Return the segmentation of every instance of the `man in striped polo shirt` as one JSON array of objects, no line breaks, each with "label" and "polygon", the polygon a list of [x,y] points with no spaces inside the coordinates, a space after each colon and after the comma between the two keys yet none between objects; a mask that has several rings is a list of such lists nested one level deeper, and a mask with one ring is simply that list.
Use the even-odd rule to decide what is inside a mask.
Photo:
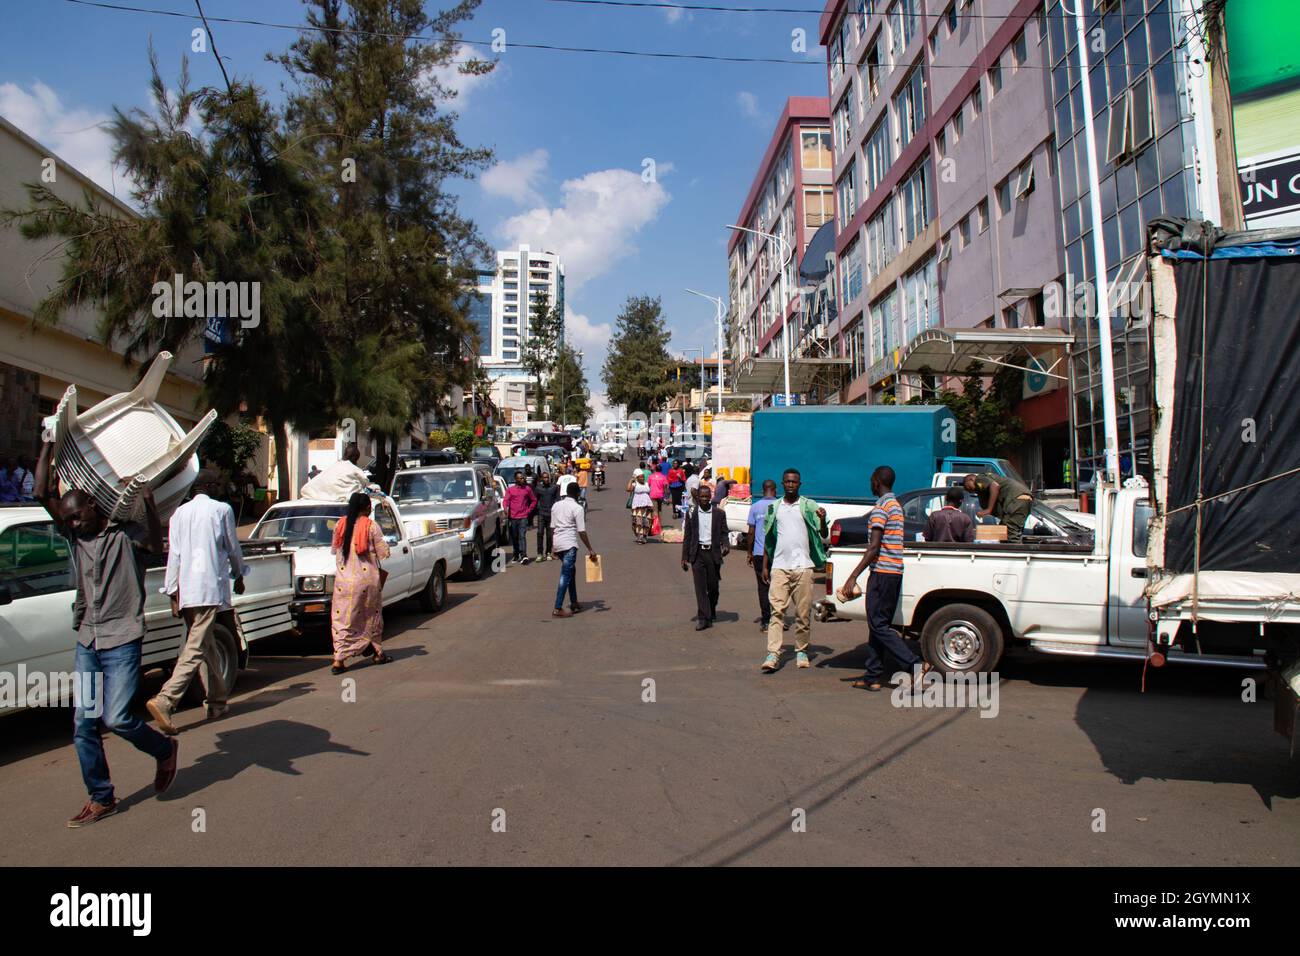
[{"label": "man in striped polo shirt", "polygon": [[878,692],[885,686],[883,657],[886,653],[895,658],[906,672],[912,675],[920,664],[922,674],[930,669],[891,626],[900,600],[903,569],[904,512],[892,490],[896,474],[889,465],[877,467],[871,477],[871,490],[877,501],[869,516],[869,542],[865,554],[843,584],[838,596],[845,604],[853,598],[857,580],[864,569],[871,567],[866,596],[866,603],[869,632],[865,675],[853,683],[852,687]]}]

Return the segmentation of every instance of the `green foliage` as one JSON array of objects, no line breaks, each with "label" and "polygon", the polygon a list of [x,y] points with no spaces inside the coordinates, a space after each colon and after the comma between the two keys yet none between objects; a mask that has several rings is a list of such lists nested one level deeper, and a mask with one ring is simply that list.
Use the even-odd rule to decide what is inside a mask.
[{"label": "green foliage", "polygon": [[463,457],[468,460],[472,449],[478,442],[474,433],[474,424],[472,420],[462,418],[451,430],[449,434],[450,444],[454,446]]},{"label": "green foliage", "polygon": [[546,382],[545,389],[548,399],[544,417],[557,423],[584,424],[593,412],[588,402],[588,382],[575,350],[565,345],[559,349],[550,378]]},{"label": "green foliage", "polygon": [[[951,410],[957,423],[957,455],[1000,456],[1011,452],[1024,441],[1023,421],[1011,411],[1020,394],[1023,373],[1016,369],[1000,368],[991,375],[991,385],[985,385],[986,372],[976,363],[962,379],[961,392],[944,389],[930,396],[914,396],[907,404],[943,404]],[[933,374],[927,369],[921,369],[921,380],[929,380]]]},{"label": "green foliage", "polygon": [[221,469],[226,475],[233,477],[242,472],[260,449],[264,434],[240,421],[233,426],[219,418],[212,425],[200,446],[199,453],[201,461]]},{"label": "green foliage", "polygon": [[650,414],[660,409],[666,399],[675,392],[676,383],[668,377],[672,362],[667,350],[670,335],[663,318],[660,298],[642,297],[629,297],[617,320],[615,335],[611,341],[602,372],[609,403],[616,405],[626,405],[627,414]]},{"label": "green foliage", "polygon": [[[540,295],[532,304],[528,337],[521,354],[521,364],[535,377],[539,395],[543,394],[545,379],[555,373],[560,359],[560,350],[563,343],[563,317],[558,307],[550,303],[548,295]],[[521,287],[523,271],[521,266]]]}]

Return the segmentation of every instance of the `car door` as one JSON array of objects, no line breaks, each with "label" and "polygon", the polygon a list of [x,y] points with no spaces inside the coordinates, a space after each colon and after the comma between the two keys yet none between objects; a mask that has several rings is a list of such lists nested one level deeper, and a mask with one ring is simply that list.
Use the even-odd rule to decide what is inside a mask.
[{"label": "car door", "polygon": [[376,501],[373,507],[373,516],[390,548],[390,557],[383,562],[383,569],[389,573],[383,588],[384,601],[386,604],[409,594],[412,587],[413,556],[410,545],[403,530],[399,526],[393,512],[385,502]]},{"label": "car door", "polygon": [[[0,535],[0,673],[7,674],[12,687],[26,689],[28,683],[19,681],[19,664],[28,673],[72,672],[76,635],[72,628],[73,582],[68,544],[57,531],[52,520],[14,524]],[[45,699],[27,699],[28,705],[43,704]]]},{"label": "car door", "polygon": [[1112,539],[1108,609],[1109,644],[1144,648],[1148,639],[1145,590],[1147,579],[1147,551],[1150,521],[1153,515],[1153,508],[1149,500],[1139,499],[1116,530]]}]

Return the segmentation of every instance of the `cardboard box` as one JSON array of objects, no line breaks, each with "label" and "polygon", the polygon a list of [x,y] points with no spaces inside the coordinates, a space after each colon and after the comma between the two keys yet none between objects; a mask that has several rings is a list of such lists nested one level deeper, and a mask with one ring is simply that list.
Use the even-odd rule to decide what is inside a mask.
[{"label": "cardboard box", "polygon": [[975,530],[976,534],[975,541],[1005,542],[1007,539],[1008,531],[1007,526],[998,524],[993,525],[981,524],[976,526]]}]

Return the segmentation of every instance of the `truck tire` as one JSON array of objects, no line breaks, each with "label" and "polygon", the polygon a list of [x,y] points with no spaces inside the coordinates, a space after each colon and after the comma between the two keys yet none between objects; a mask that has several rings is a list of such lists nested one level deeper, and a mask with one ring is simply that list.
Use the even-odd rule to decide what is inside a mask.
[{"label": "truck tire", "polygon": [[921,634],[922,652],[926,660],[942,673],[991,672],[997,665],[1004,650],[1004,639],[1001,627],[992,615],[980,607],[967,604],[951,604],[938,609],[927,619]]},{"label": "truck tire", "polygon": [[420,592],[419,601],[421,608],[427,612],[436,613],[444,607],[447,592],[445,568],[440,561],[435,567],[424,589]]},{"label": "truck tire", "polygon": [[460,573],[465,580],[479,580],[485,575],[490,563],[490,558],[480,532],[475,538],[474,543],[468,555],[465,556]]},{"label": "truck tire", "polygon": [[[228,696],[233,694],[239,671],[240,652],[238,642],[233,634],[221,622],[213,622],[212,633],[219,670],[224,681]],[[198,707],[203,704],[205,693],[201,680],[202,669],[200,669],[195,680],[191,681],[183,700]]]}]

